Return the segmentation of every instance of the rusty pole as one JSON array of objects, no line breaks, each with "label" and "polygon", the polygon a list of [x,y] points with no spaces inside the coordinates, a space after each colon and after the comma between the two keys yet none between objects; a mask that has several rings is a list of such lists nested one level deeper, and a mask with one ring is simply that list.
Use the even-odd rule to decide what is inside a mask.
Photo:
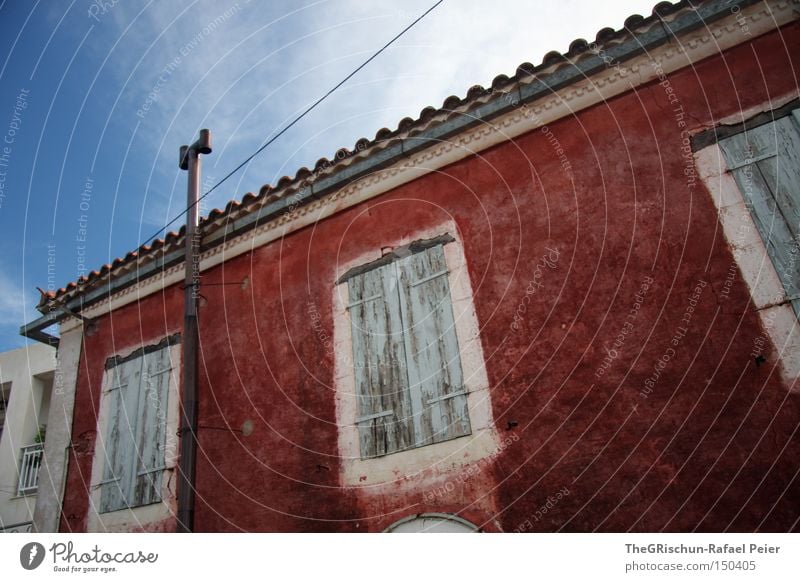
[{"label": "rusty pole", "polygon": [[199,155],[211,153],[211,137],[209,129],[202,129],[197,141],[189,146],[180,146],[180,169],[188,171],[187,204],[185,239],[184,325],[182,342],[183,346],[183,384],[181,406],[180,448],[177,508],[178,532],[194,532],[195,488],[197,439],[196,431],[198,418],[197,401],[198,351],[199,341],[197,311],[197,300],[199,295],[200,275],[199,263],[200,235],[198,231],[199,217],[199,193],[201,164]]}]

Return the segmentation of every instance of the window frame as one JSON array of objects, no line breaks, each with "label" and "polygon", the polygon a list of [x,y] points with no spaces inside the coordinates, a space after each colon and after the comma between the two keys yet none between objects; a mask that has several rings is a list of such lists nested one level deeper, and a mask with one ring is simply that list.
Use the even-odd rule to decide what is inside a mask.
[{"label": "window frame", "polygon": [[[445,234],[435,238],[416,241],[393,250],[377,260],[351,269],[339,279],[338,284],[347,283],[349,301],[347,308],[351,320],[353,363],[358,391],[358,415],[355,420],[358,428],[361,459],[383,456],[470,435],[471,429],[450,289],[445,245],[456,241],[451,235]],[[398,361],[391,366],[390,375],[394,381],[387,391],[374,386],[376,380],[383,382],[386,371],[370,372],[371,362],[357,361],[356,352],[372,352],[376,349],[390,350]],[[436,339],[436,349],[419,349],[413,352],[415,346],[429,338],[420,335],[420,330],[430,332],[429,325],[422,326],[429,317],[435,318],[442,331]],[[377,340],[373,336],[373,330],[358,332],[377,313],[379,318],[372,322]],[[394,340],[382,341],[379,337],[385,333],[394,336]],[[374,308],[381,303],[387,306],[386,312]],[[421,311],[425,315],[419,322],[413,319]],[[353,299],[354,291],[361,289],[357,299]],[[382,367],[387,365],[381,361],[375,365]],[[430,364],[435,366],[435,375],[431,371]],[[423,294],[426,286],[430,295]]]},{"label": "window frame", "polygon": [[[340,481],[345,486],[364,486],[392,482],[398,485],[398,475],[411,476],[422,472],[445,475],[451,474],[453,467],[471,463],[497,453],[501,439],[494,422],[489,390],[489,385],[473,294],[462,242],[455,224],[451,221],[433,227],[418,229],[403,237],[387,238],[382,242],[384,248],[397,249],[421,240],[433,239],[449,232],[454,240],[444,246],[455,328],[469,411],[471,434],[421,447],[415,447],[378,457],[361,459],[358,430],[354,420],[358,417],[353,359],[351,322],[347,308],[349,301],[348,286],[341,276],[352,270],[382,259],[384,254],[380,248],[370,248],[338,265],[336,278],[332,288],[334,339],[334,385],[338,439]],[[412,482],[405,476],[401,482]]]},{"label": "window frame", "polygon": [[[170,487],[170,482],[177,463],[178,454],[177,431],[178,426],[181,349],[180,334],[176,333],[153,343],[138,347],[125,355],[107,358],[103,376],[92,469],[92,485],[88,531],[127,531],[134,526],[139,526],[169,518],[175,512],[175,497]],[[106,443],[109,434],[114,392],[111,388],[116,380],[118,366],[144,358],[143,366],[148,355],[166,349],[165,356],[170,365],[166,374],[168,378],[165,389],[166,399],[163,438],[163,447],[156,443],[156,449],[162,449],[160,479],[155,495],[145,503],[108,508],[103,508],[103,483],[107,478],[107,464]],[[136,455],[130,454],[134,474],[141,460]],[[140,395],[136,402],[141,401],[142,393],[147,391],[146,385],[140,381]],[[135,434],[140,434],[138,417]],[[137,405],[137,418],[142,408]]]},{"label": "window frame", "polygon": [[695,167],[699,178],[708,191],[717,211],[722,234],[733,255],[733,262],[723,276],[722,288],[717,294],[724,297],[728,284],[740,276],[750,291],[753,307],[762,323],[762,333],[769,337],[774,347],[780,376],[791,391],[797,391],[800,387],[797,382],[800,377],[800,322],[787,296],[785,288],[751,213],[741,189],[728,165],[726,158],[718,141],[761,126],[789,115],[800,106],[800,99],[796,92],[740,112],[728,118],[718,120],[717,126],[692,136]]},{"label": "window frame", "polygon": [[[800,198],[792,203],[782,203],[780,199],[787,197],[779,195],[781,188],[775,191],[761,165],[778,157],[779,151],[768,146],[774,145],[772,139],[767,139],[765,143],[770,152],[753,155],[740,150],[742,140],[747,144],[746,151],[752,152],[750,144],[762,142],[765,130],[777,140],[781,126],[793,133],[800,166],[800,103],[795,101],[777,110],[757,116],[736,127],[736,131],[721,132],[717,143],[722,151],[728,171],[734,178],[742,197],[764,245],[771,263],[781,282],[785,296],[784,300],[791,303],[796,315],[800,318],[800,266],[797,262],[800,254],[800,233],[793,235],[791,231],[797,229],[798,224],[791,224],[785,214],[783,206],[800,206]],[[781,235],[793,242],[794,248],[783,248],[790,243],[778,245]],[[762,189],[767,192],[761,201]],[[749,133],[753,135],[752,141],[747,139]],[[778,180],[777,173],[773,180]]]}]

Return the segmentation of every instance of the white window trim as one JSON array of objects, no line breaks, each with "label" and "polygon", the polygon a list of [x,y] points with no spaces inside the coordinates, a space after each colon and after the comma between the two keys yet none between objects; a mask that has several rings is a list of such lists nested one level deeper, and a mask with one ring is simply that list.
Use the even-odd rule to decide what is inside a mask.
[{"label": "white window trim", "polygon": [[[347,308],[349,298],[347,282],[333,286],[333,315],[334,323],[336,415],[340,461],[340,479],[344,486],[367,486],[404,479],[424,471],[440,474],[489,456],[499,449],[500,439],[495,429],[491,405],[488,381],[471,287],[461,240],[454,224],[449,223],[432,229],[421,230],[399,240],[383,241],[383,246],[400,247],[421,239],[429,239],[449,232],[456,240],[443,246],[449,272],[448,278],[468,405],[472,434],[442,442],[392,453],[381,457],[361,459],[358,428],[355,422],[357,415],[357,405],[350,316]],[[348,263],[338,265],[336,281],[350,269],[381,258],[381,248],[376,248],[365,253]]]},{"label": "white window trim", "polygon": [[[797,381],[800,376],[800,325],[792,307],[786,300],[786,293],[751,214],[745,203],[743,194],[728,167],[719,145],[715,143],[695,152],[694,157],[698,175],[708,189],[716,207],[724,236],[732,251],[742,277],[749,289],[755,307],[765,330],[777,351],[781,377],[793,392],[800,392],[800,385]],[[783,102],[791,101],[797,95],[791,95],[779,100],[744,112],[731,121],[740,121],[777,107]]]},{"label": "white window trim", "polygon": [[168,389],[167,408],[167,421],[165,449],[165,467],[161,481],[161,501],[157,503],[102,513],[98,513],[101,505],[102,487],[97,485],[103,480],[105,465],[104,442],[107,432],[111,394],[108,390],[114,378],[114,368],[104,370],[103,377],[99,413],[92,468],[90,500],[87,523],[87,532],[127,532],[142,529],[146,530],[148,526],[162,522],[177,514],[175,493],[176,485],[175,473],[178,459],[178,451],[179,397],[181,366],[181,342],[169,346],[172,367]]}]

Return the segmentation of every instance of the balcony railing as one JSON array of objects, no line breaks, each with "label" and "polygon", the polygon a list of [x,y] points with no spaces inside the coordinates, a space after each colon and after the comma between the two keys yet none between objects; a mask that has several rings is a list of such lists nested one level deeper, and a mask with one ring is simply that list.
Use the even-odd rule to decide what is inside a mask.
[{"label": "balcony railing", "polygon": [[35,493],[38,487],[39,471],[43,456],[43,444],[40,443],[21,448],[20,471],[18,490],[18,495],[25,495]]}]

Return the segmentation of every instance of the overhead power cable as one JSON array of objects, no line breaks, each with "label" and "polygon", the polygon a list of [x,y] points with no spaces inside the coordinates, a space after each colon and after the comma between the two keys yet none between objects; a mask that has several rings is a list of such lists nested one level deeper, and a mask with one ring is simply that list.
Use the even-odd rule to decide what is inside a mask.
[{"label": "overhead power cable", "polygon": [[219,187],[273,143],[350,79],[370,63],[430,13],[445,0],[439,0],[429,8],[368,58],[355,69],[329,90],[266,142],[207,191],[198,198],[197,202],[183,210],[147,239],[140,246],[144,245],[156,237],[176,221],[185,215],[193,206],[201,201]]}]

